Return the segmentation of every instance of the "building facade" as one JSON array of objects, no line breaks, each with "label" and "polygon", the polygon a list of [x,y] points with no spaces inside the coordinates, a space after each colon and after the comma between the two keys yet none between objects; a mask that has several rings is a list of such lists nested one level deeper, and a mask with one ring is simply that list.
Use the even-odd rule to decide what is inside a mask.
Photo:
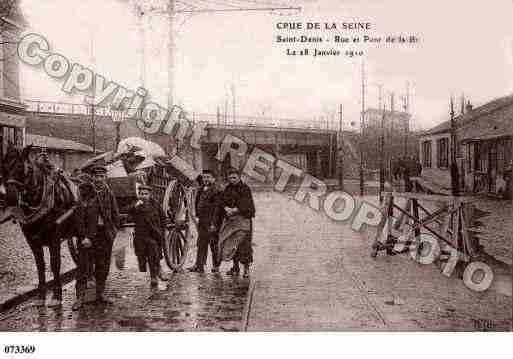
[{"label": "building facade", "polygon": [[[456,160],[460,176],[460,187],[469,192],[494,194],[507,198],[511,197],[511,183],[510,174],[513,158],[512,154],[513,148],[512,140],[513,134],[513,96],[507,96],[492,101],[474,109],[468,103],[464,112],[455,118],[457,149],[457,156]],[[421,134],[419,145],[420,158],[423,168],[422,176],[445,188],[450,189],[451,181],[449,167],[452,162],[451,147],[450,121],[447,121]]]},{"label": "building facade", "polygon": [[[417,151],[417,134],[410,131],[411,118],[411,114],[406,112],[382,110],[369,108],[364,113],[364,120],[362,132],[363,150],[363,155],[366,169],[378,169],[380,166],[381,155],[385,157],[386,168],[390,167],[390,162],[406,156],[413,158],[418,156]],[[380,144],[382,132],[384,137],[383,152]]]},{"label": "building facade", "polygon": [[23,27],[23,20],[20,14],[17,2],[13,1],[5,1],[0,8],[0,158],[2,158],[6,150],[9,145],[23,146],[26,125],[25,112],[25,106],[21,103],[20,94],[19,65],[19,60],[17,55],[16,40],[18,39]]},{"label": "building facade", "polygon": [[75,169],[79,168],[88,160],[94,156],[93,148],[87,145],[75,141],[26,133],[26,144],[27,146],[31,145],[33,148],[30,155],[35,156],[44,150],[48,155],[50,161],[59,168],[71,173]]}]

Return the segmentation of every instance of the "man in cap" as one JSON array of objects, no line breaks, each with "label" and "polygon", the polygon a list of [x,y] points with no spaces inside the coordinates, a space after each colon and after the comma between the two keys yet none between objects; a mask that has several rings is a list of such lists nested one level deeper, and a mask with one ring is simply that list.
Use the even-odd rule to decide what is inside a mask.
[{"label": "man in cap", "polygon": [[158,282],[161,272],[160,261],[162,257],[162,247],[164,242],[165,224],[165,214],[161,207],[151,198],[152,192],[152,187],[147,185],[141,184],[138,188],[138,199],[134,206],[129,210],[135,224],[134,249],[138,260],[140,272],[146,272],[147,265],[149,266],[150,276],[150,284],[152,288],[158,287]]},{"label": "man in cap", "polygon": [[203,170],[202,172],[199,191],[196,197],[196,214],[198,218],[198,231],[197,252],[195,265],[189,269],[189,271],[203,273],[208,254],[208,248],[210,244],[212,256],[212,273],[218,273],[220,263],[217,252],[218,240],[218,232],[221,222],[220,209],[220,194],[215,187],[215,178],[212,171],[208,170]]},{"label": "man in cap", "polygon": [[224,210],[224,220],[219,233],[219,251],[220,259],[225,260],[233,260],[233,267],[226,273],[230,275],[238,275],[240,271],[240,262],[244,267],[243,277],[249,277],[249,268],[253,260],[252,245],[252,220],[255,215],[255,208],[252,193],[249,186],[241,181],[240,174],[236,169],[229,169],[227,175],[229,184],[224,189],[221,202]]},{"label": "man in cap", "polygon": [[[109,187],[105,181],[107,171],[105,167],[100,165],[94,165],[87,169],[92,176],[90,189],[89,200],[83,202],[83,217],[84,233],[85,237],[79,245],[79,251],[82,246],[88,253],[87,259],[94,265],[94,273],[96,285],[96,304],[109,304],[110,302],[105,299],[103,295],[107,278],[109,273],[113,243],[119,226],[119,214],[117,201]],[[84,293],[87,283],[87,270],[84,270],[82,274],[77,277],[77,301],[74,306],[74,310],[82,306]]]}]

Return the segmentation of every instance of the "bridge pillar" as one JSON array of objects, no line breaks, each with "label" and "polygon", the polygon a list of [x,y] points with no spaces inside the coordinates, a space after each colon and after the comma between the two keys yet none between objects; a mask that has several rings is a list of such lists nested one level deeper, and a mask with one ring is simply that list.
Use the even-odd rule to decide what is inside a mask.
[{"label": "bridge pillar", "polygon": [[274,151],[275,161],[273,166],[272,169],[271,177],[272,183],[276,183],[276,182],[278,179],[277,163],[280,155],[280,146],[277,137],[274,146]]},{"label": "bridge pillar", "polygon": [[315,177],[320,178],[322,173],[322,165],[321,154],[321,150],[317,150],[316,153],[316,170]]}]

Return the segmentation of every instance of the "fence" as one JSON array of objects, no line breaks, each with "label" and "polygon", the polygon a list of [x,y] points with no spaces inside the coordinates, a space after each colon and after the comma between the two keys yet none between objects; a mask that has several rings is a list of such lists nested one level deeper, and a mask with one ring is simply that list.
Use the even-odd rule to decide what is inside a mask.
[{"label": "fence", "polygon": [[[253,127],[268,127],[294,129],[306,129],[324,131],[338,131],[335,123],[328,121],[309,121],[293,119],[253,116],[237,116],[235,117],[223,114],[215,114],[188,112],[183,111],[182,116],[193,122],[205,122],[212,125],[216,125],[226,127],[238,126]],[[80,115],[91,115],[93,110],[95,115],[100,116],[111,117],[115,121],[121,121],[128,118],[127,113],[131,109],[119,110],[115,110],[110,107],[98,106],[94,106],[83,104],[77,104],[60,102],[28,100],[24,101],[28,107],[27,110],[32,112],[41,113]],[[136,117],[140,117],[141,111],[137,115]]]}]

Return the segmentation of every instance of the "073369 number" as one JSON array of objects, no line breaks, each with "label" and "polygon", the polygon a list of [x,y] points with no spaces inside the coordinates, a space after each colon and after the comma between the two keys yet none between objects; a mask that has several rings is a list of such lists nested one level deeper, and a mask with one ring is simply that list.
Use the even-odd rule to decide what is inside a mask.
[{"label": "073369 number", "polygon": [[7,354],[31,354],[35,352],[37,348],[33,345],[5,345],[4,348],[4,353]]}]

